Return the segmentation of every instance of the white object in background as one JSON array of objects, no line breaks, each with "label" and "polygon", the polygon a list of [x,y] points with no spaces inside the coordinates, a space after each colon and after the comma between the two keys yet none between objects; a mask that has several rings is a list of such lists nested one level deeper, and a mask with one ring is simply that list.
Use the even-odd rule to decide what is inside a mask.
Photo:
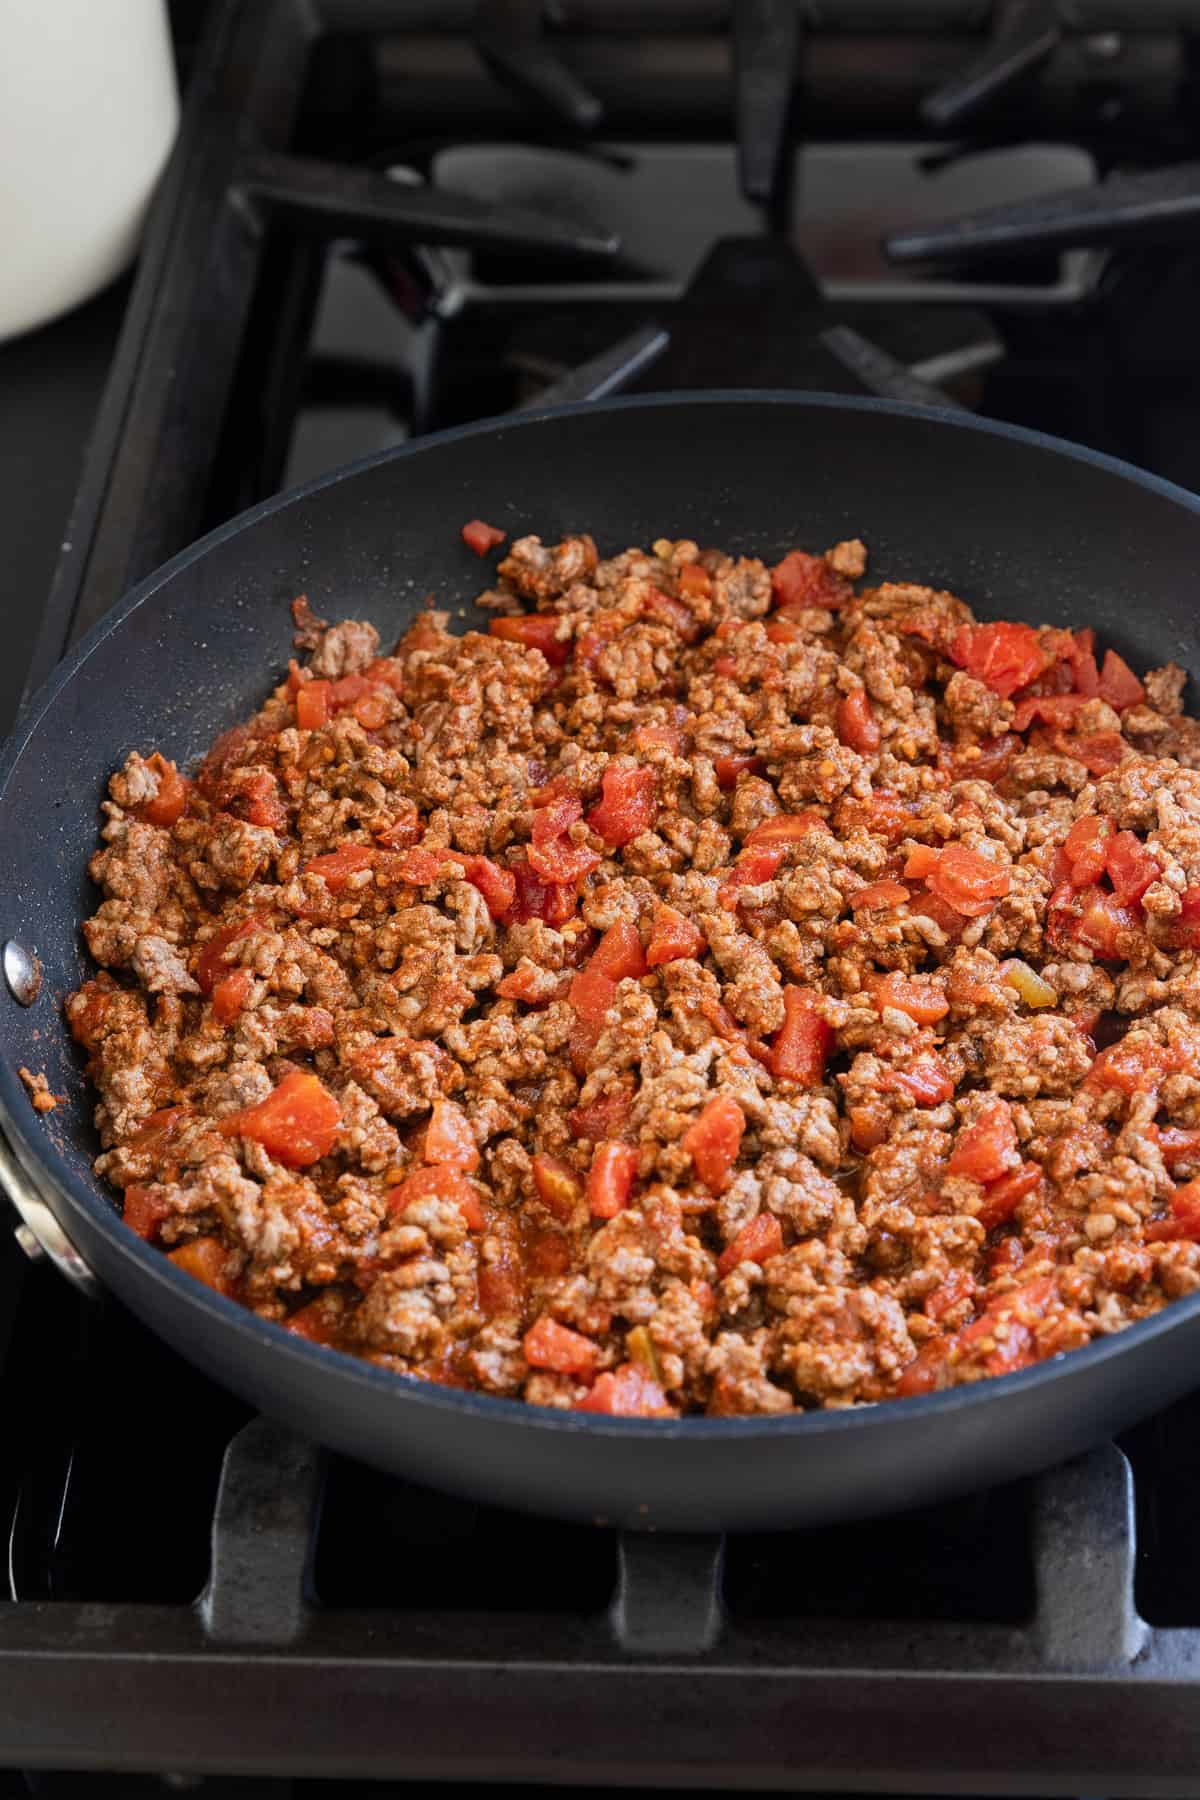
[{"label": "white object in background", "polygon": [[165,0],[0,0],[0,340],[56,317],[103,286],[133,258],[153,189],[171,148],[178,120],[178,97]]}]

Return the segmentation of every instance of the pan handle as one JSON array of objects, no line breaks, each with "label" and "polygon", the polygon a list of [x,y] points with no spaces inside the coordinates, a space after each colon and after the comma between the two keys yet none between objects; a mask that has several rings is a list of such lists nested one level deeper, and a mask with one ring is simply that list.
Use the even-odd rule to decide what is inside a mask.
[{"label": "pan handle", "polygon": [[58,1272],[90,1300],[100,1301],[105,1291],[97,1276],[66,1235],[54,1214],[22,1167],[7,1140],[0,1133],[0,1186],[21,1218],[15,1229],[17,1241],[32,1260],[48,1259]]}]

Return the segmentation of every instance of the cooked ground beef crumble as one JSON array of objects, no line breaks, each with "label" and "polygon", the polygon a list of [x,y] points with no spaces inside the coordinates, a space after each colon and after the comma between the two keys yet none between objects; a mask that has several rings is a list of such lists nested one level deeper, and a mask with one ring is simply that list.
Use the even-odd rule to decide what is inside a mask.
[{"label": "cooked ground beef crumble", "polygon": [[[1200,729],[1183,711],[1180,669],[1137,676],[1088,632],[979,622],[957,597],[905,582],[866,587],[860,542],[775,566],[668,540],[603,561],[581,535],[553,547],[521,538],[500,563],[489,630],[450,635],[445,614],[426,612],[385,657],[369,623],[323,624],[297,602],[298,645],[309,652],[251,721],[219,739],[192,780],[158,755],[131,754],[113,781],[92,873],[105,899],[83,930],[101,972],[66,1003],[100,1098],[98,1172],[123,1191],[125,1222],[190,1273],[295,1332],[410,1375],[562,1408],[649,1415],[769,1413],[879,1401],[1012,1370],[1122,1328],[1200,1285]],[[483,553],[499,534],[473,521],[466,540]]]}]

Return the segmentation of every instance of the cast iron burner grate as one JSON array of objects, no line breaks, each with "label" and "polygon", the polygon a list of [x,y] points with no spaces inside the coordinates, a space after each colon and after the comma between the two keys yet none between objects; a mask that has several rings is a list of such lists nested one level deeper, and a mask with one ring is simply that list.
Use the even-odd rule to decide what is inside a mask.
[{"label": "cast iron burner grate", "polygon": [[[725,1541],[628,1534],[517,1517],[387,1479],[287,1436],[200,1377],[114,1305],[95,1310],[0,1242],[0,1517],[8,1522],[9,1601],[0,1603],[0,1765],[128,1772],[418,1780],[858,1792],[1194,1795],[1200,1758],[1200,1399],[1193,1398],[1077,1463],[1015,1486],[889,1520]],[[157,207],[32,673],[36,681],[127,587],[206,528],[280,486],[306,432],[355,452],[370,408],[386,441],[538,394],[539,386],[665,319],[675,290],[611,248],[604,229],[437,190],[428,177],[442,151],[503,139],[620,166],[583,135],[599,99],[612,141],[698,145],[713,168],[731,164],[729,7],[709,0],[557,0],[552,31],[538,38],[538,7],[426,0],[219,0],[192,82],[178,151]],[[923,138],[953,118],[946,159],[1017,140],[1074,144],[1103,172],[1120,161],[1152,171],[1195,155],[1188,0],[997,8],[1016,36],[988,39],[989,7],[925,0],[908,28],[870,0],[823,0],[782,21],[773,6],[749,7],[738,42],[742,168],[780,244],[788,93],[760,53],[769,39],[795,56],[791,128],[807,138]],[[1192,368],[1198,261],[1187,248],[1144,245],[1058,281],[1043,214],[974,228],[1010,261],[977,280],[970,245],[925,221],[923,248],[955,258],[941,284],[837,295],[837,320],[883,350],[883,376],[971,371],[955,395],[989,413],[1061,431],[1197,483],[1200,398]],[[335,329],[347,282],[372,299]],[[1173,175],[1174,206],[1188,215],[1191,188]],[[986,111],[1004,85],[1020,105]]]}]

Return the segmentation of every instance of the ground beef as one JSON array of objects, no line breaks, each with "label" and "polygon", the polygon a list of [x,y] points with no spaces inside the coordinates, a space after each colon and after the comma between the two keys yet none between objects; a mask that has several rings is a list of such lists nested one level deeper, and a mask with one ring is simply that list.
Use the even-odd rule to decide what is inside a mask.
[{"label": "ground beef", "polygon": [[[956,596],[907,582],[860,588],[867,555],[859,540],[767,565],[666,538],[605,560],[584,534],[553,545],[522,537],[500,561],[487,631],[451,635],[446,612],[422,614],[387,657],[371,624],[322,622],[296,603],[298,663],[251,721],[222,737],[190,778],[148,748],[113,775],[92,873],[103,898],[83,932],[99,970],[66,1004],[98,1096],[99,1172],[122,1191],[125,1222],[190,1273],[296,1333],[426,1380],[605,1413],[737,1415],[869,1403],[1009,1371],[1121,1328],[1200,1286],[1200,742],[1174,666],[1137,676],[1089,633],[979,622]],[[36,1107],[53,1105],[43,1078],[21,1071]]]}]

